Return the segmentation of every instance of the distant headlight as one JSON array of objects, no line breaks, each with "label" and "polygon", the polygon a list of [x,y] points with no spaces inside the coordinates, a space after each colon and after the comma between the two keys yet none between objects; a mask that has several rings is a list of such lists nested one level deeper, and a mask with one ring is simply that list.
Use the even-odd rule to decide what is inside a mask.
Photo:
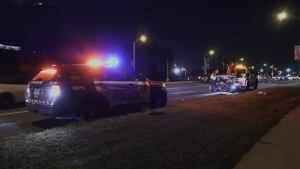
[{"label": "distant headlight", "polygon": [[52,97],[56,97],[60,95],[60,87],[57,85],[53,85],[51,89],[51,95]]}]

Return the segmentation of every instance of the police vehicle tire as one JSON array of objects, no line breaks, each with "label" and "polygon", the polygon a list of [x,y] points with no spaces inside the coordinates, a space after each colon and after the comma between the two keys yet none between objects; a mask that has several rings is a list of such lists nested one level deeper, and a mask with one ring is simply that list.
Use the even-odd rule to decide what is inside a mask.
[{"label": "police vehicle tire", "polygon": [[96,119],[100,117],[102,113],[103,114],[106,114],[108,110],[108,106],[104,104],[106,103],[104,101],[98,101],[101,103],[95,103],[95,100],[93,99],[85,99],[79,107],[79,110],[78,121],[91,121]]},{"label": "police vehicle tire", "polygon": [[14,102],[14,98],[12,94],[8,93],[2,93],[0,96],[0,108],[9,108],[13,106]]},{"label": "police vehicle tire", "polygon": [[151,108],[153,109],[163,107],[166,105],[167,101],[167,97],[166,93],[162,92],[164,91],[160,91],[158,92],[157,92],[151,100],[150,107]]}]

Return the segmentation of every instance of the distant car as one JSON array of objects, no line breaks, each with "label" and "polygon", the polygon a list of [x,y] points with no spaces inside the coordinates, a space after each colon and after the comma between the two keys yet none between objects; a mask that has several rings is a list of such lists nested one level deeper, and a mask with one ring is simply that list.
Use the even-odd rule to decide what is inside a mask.
[{"label": "distant car", "polygon": [[32,77],[28,76],[16,75],[12,76],[1,76],[0,79],[0,108],[8,108],[12,107],[15,103],[24,103],[25,101],[25,93],[27,86],[28,82],[30,81]]},{"label": "distant car", "polygon": [[201,76],[199,80],[200,82],[205,83],[209,83],[210,82],[210,78],[211,74],[207,74],[202,76]]},{"label": "distant car", "polygon": [[288,79],[286,76],[282,75],[278,76],[277,75],[277,79],[281,81],[287,81]]},{"label": "distant car", "polygon": [[287,76],[285,77],[289,80],[293,80],[295,78],[292,76]]}]

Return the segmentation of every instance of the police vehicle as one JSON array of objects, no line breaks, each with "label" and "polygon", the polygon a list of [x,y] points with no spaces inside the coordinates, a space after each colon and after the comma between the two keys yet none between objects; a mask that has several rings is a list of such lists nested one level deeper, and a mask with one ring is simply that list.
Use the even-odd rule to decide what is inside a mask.
[{"label": "police vehicle", "polygon": [[108,113],[113,107],[122,105],[149,106],[152,108],[156,108],[165,106],[167,102],[167,91],[163,83],[159,82],[149,81],[144,77],[134,72],[101,66],[93,66],[86,64],[82,65],[75,65],[53,66],[40,71],[28,84],[25,97],[26,108],[29,112],[57,118],[76,118],[80,120],[90,120],[98,117],[102,114]]}]

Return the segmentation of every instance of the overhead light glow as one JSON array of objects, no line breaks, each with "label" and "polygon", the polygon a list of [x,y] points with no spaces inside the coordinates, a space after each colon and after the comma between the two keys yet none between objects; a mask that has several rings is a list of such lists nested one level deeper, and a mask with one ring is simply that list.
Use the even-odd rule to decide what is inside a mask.
[{"label": "overhead light glow", "polygon": [[47,70],[42,70],[43,73],[47,73],[52,74],[56,73],[58,71],[55,69],[45,69]]},{"label": "overhead light glow", "polygon": [[94,66],[101,66],[102,65],[102,61],[98,59],[91,59],[93,60],[89,60],[87,63],[87,65]]},{"label": "overhead light glow", "polygon": [[286,12],[282,12],[280,13],[279,13],[277,17],[279,20],[283,20],[283,19],[287,18],[287,13]]},{"label": "overhead light glow", "polygon": [[106,61],[106,65],[110,66],[114,66],[118,64],[118,60],[114,58],[112,58]]}]

